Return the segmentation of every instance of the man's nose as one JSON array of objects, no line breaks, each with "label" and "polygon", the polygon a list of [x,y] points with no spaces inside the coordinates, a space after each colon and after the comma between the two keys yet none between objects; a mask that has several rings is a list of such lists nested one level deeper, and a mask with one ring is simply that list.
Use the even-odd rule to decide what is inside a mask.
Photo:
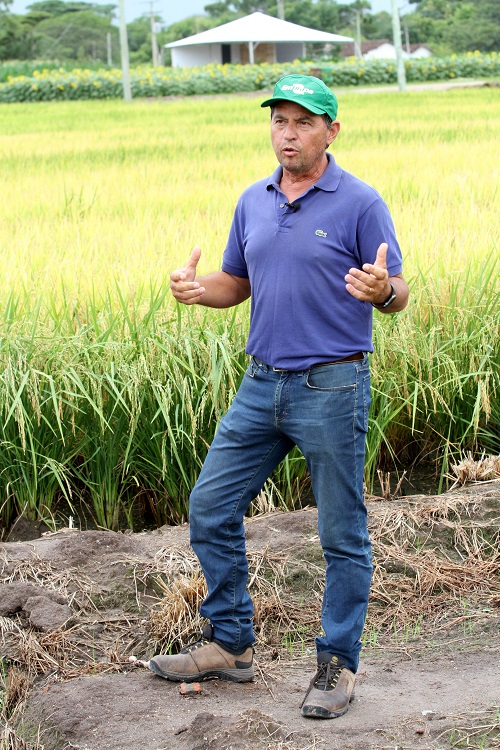
[{"label": "man's nose", "polygon": [[290,140],[294,140],[296,137],[296,132],[297,134],[296,128],[294,123],[292,123],[288,122],[285,129],[284,134],[285,139]]}]

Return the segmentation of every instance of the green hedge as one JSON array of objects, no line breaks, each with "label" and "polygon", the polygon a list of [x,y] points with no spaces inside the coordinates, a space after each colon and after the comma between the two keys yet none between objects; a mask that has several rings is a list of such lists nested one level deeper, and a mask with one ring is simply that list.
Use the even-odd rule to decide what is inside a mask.
[{"label": "green hedge", "polygon": [[[409,83],[452,79],[457,78],[477,78],[494,77],[500,75],[500,55],[493,53],[486,55],[476,52],[460,56],[456,55],[442,58],[416,58],[405,61],[406,79]],[[397,81],[397,68],[395,60],[362,60],[351,58],[345,63],[322,64],[321,69],[321,76],[329,86],[347,86],[365,84],[376,84],[393,83]]]},{"label": "green hedge", "polygon": [[[344,62],[329,63],[298,62],[282,64],[244,65],[213,65],[191,68],[162,68],[138,67],[131,70],[131,85],[133,97],[156,97],[160,96],[229,93],[269,89],[279,77],[288,73],[309,73],[312,69],[331,86],[345,86],[394,83],[397,79],[396,61],[386,60],[364,60],[350,58]],[[32,101],[119,98],[123,95],[121,72],[117,69],[105,70],[75,69],[68,71],[62,67],[55,70],[46,69],[34,71],[32,75],[10,76],[5,83],[0,84],[0,102],[6,103]],[[442,80],[469,77],[479,78],[500,76],[500,55],[493,53],[485,55],[477,52],[460,56],[454,55],[444,58],[426,58],[406,60],[407,82]]]}]

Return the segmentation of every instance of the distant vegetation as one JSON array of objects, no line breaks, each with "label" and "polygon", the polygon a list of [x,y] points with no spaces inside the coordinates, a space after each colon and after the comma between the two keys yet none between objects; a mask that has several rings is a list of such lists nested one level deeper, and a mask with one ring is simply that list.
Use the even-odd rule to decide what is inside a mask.
[{"label": "distant vegetation", "polygon": [[[111,528],[178,521],[186,518],[188,496],[218,422],[231,400],[246,367],[247,304],[227,312],[177,307],[168,291],[168,272],[183,263],[194,244],[202,245],[201,274],[219,266],[236,199],[246,185],[271,173],[276,163],[267,137],[268,115],[253,97],[217,99],[138,102],[107,101],[18,104],[0,108],[0,178],[5,198],[0,204],[0,523],[5,529],[17,514],[48,519],[83,515],[86,507],[98,525]],[[469,454],[500,453],[500,296],[497,158],[500,109],[497,92],[486,89],[369,95],[340,94],[341,133],[333,150],[340,164],[379,189],[391,208],[404,252],[405,272],[413,290],[408,310],[394,317],[375,314],[375,348],[366,481],[370,489],[380,469],[396,475],[420,465],[430,467],[443,488],[451,462]],[[309,501],[306,466],[297,452],[276,473],[266,489],[267,499],[288,509]]]},{"label": "distant vegetation", "polygon": [[[275,81],[287,73],[310,73],[313,64],[315,74],[320,76],[329,86],[336,87],[395,83],[397,78],[395,61],[384,60],[362,60],[352,58],[340,63],[317,63],[307,62],[269,65],[210,65],[197,68],[163,68],[139,67],[131,70],[131,88],[133,97],[149,97],[203,94],[220,94],[271,89]],[[118,98],[124,96],[121,70],[48,68],[33,71],[31,75],[13,75],[15,66],[8,64],[7,69],[11,71],[5,82],[0,84],[0,102],[11,102]],[[406,60],[406,77],[408,82],[421,82],[441,80],[457,80],[470,77],[477,78],[500,77],[500,55],[493,53],[484,56],[477,52],[460,56]],[[0,63],[0,79],[3,77]]]},{"label": "distant vegetation", "polygon": [[[56,59],[88,66],[89,62],[117,65],[119,58],[118,30],[116,24],[117,4],[102,5],[78,0],[39,0],[30,4],[25,14],[13,14],[11,10],[12,0],[0,0],[0,60]],[[411,7],[413,12],[406,12],[402,17],[403,42],[425,44],[438,56],[478,50],[484,53],[500,50],[500,3],[495,0],[415,0]],[[348,5],[333,0],[284,0],[285,20],[313,28],[355,37],[358,20],[363,40],[392,38],[392,26],[390,14],[386,12],[372,13],[368,0],[356,0]],[[277,16],[277,0],[220,0],[206,5],[204,15],[190,17],[166,27],[159,15],[154,17],[157,30],[156,37],[159,46],[219,25],[257,10]],[[131,64],[151,63],[152,59],[151,18],[145,15],[130,22],[127,26]],[[308,58],[321,59],[326,56],[322,45],[309,45],[307,53]],[[328,57],[338,55],[339,49],[327,53]],[[169,63],[169,54],[167,50],[164,62]]]}]

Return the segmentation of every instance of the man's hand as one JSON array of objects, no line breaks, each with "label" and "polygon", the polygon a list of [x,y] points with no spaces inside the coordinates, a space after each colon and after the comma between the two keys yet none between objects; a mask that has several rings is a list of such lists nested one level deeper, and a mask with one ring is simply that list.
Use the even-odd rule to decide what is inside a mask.
[{"label": "man's hand", "polygon": [[201,298],[205,293],[205,288],[196,281],[196,270],[201,254],[201,248],[195,247],[192,252],[188,261],[183,267],[172,272],[170,276],[170,288],[173,295],[178,301],[188,305],[199,303]]},{"label": "man's hand", "polygon": [[204,276],[198,281],[196,275],[197,267],[201,254],[200,247],[195,247],[192,252],[188,261],[183,267],[172,272],[170,276],[170,288],[175,299],[184,304],[189,305],[197,304],[214,308],[227,308],[239,304],[248,298],[251,293],[249,278],[241,278],[220,270]]},{"label": "man's hand", "polygon": [[351,268],[345,278],[347,291],[357,299],[374,304],[381,304],[391,295],[391,286],[389,280],[389,275],[387,269],[386,259],[388,247],[387,243],[383,243],[378,247],[376,258],[374,264],[364,264],[362,269]]}]

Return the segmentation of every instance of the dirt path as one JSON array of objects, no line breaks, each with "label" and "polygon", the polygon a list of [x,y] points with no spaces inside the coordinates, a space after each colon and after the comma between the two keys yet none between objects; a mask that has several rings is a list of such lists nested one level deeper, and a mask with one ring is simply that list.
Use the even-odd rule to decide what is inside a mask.
[{"label": "dirt path", "polygon": [[34,719],[43,719],[58,729],[59,739],[54,748],[75,747],[91,750],[202,750],[246,750],[250,748],[292,748],[296,750],[338,748],[413,748],[450,747],[448,729],[472,725],[474,713],[483,721],[484,711],[499,702],[500,671],[498,650],[482,648],[474,653],[461,654],[459,650],[421,658],[391,656],[375,661],[368,656],[363,659],[354,702],[346,715],[334,721],[314,721],[301,718],[299,706],[306,686],[312,674],[311,665],[290,667],[271,678],[258,676],[253,683],[235,685],[220,681],[204,682],[202,695],[188,698],[180,695],[179,685],[162,680],[145,671],[80,678],[66,683],[37,687],[30,700]]},{"label": "dirt path", "polygon": [[[439,498],[421,497],[395,503],[370,503],[370,523],[376,561],[373,599],[367,625],[367,646],[363,652],[356,688],[356,699],[345,716],[329,722],[301,718],[299,706],[314,669],[312,630],[303,631],[304,613],[314,619],[320,593],[315,509],[263,516],[247,521],[248,550],[256,576],[267,566],[255,596],[260,613],[272,603],[277,625],[263,624],[256,652],[257,676],[251,684],[204,681],[200,695],[181,696],[178,684],[159,679],[145,668],[129,662],[130,653],[147,660],[151,654],[150,613],[159,603],[158,581],[192,575],[187,526],[134,535],[92,531],[51,534],[34,541],[0,544],[2,566],[0,596],[1,653],[10,668],[10,739],[3,742],[6,749],[67,750],[228,750],[427,749],[458,747],[500,748],[500,585],[497,543],[500,513],[500,482],[491,482]],[[431,565],[441,578],[421,596]],[[269,571],[276,573],[277,602],[270,601]],[[63,607],[69,607],[72,618],[56,628]],[[410,581],[414,590],[413,598],[406,598]],[[286,613],[296,618],[283,624]],[[19,693],[16,709],[14,685]],[[423,614],[413,617],[420,606]]]}]

